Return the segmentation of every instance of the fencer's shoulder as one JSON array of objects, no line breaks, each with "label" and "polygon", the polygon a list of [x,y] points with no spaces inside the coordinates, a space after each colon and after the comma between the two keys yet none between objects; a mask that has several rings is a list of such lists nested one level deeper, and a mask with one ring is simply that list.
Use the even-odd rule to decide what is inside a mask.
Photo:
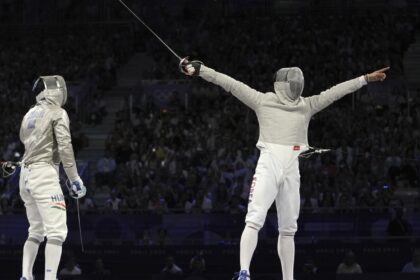
[{"label": "fencer's shoulder", "polygon": [[273,101],[276,97],[276,94],[273,92],[265,92],[262,97],[266,99],[267,100],[273,99]]},{"label": "fencer's shoulder", "polygon": [[277,105],[289,107],[299,107],[304,106],[308,103],[307,102],[304,97],[300,96],[298,100],[292,101],[289,100],[282,95],[278,94],[274,92],[266,92],[263,96],[263,102],[264,100],[266,105],[272,103],[276,104]]},{"label": "fencer's shoulder", "polygon": [[50,108],[51,114],[54,120],[63,119],[68,119],[68,115],[66,110],[60,107],[56,106]]},{"label": "fencer's shoulder", "polygon": [[299,98],[299,102],[304,103],[302,104],[306,104],[308,102],[308,98],[311,96],[305,97],[300,96]]},{"label": "fencer's shoulder", "polygon": [[58,114],[67,114],[66,110],[58,106],[51,106],[49,109],[50,111],[55,113]]}]

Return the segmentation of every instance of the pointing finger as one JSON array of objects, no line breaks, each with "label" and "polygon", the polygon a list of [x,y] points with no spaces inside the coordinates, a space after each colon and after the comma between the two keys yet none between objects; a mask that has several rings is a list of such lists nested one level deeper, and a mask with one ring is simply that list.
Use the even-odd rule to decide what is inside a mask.
[{"label": "pointing finger", "polygon": [[382,73],[390,69],[390,67],[387,67],[383,68],[379,70],[375,71],[376,72]]}]

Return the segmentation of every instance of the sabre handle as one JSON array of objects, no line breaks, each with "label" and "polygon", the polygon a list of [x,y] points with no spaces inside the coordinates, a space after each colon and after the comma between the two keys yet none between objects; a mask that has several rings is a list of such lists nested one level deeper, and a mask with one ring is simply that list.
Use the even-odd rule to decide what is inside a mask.
[{"label": "sabre handle", "polygon": [[184,68],[188,65],[189,61],[189,56],[185,56],[187,57],[182,58],[179,63],[179,68],[180,72],[185,73],[183,74],[188,74],[187,70]]},{"label": "sabre handle", "polygon": [[20,162],[4,161],[0,161],[0,165],[1,175],[6,178],[12,176],[15,172],[18,169],[16,168],[21,166],[21,164]]},{"label": "sabre handle", "polygon": [[86,187],[85,187],[83,182],[80,177],[77,177],[76,179],[70,182],[70,180],[67,180],[66,183],[67,189],[68,187],[69,194],[71,197],[77,200],[85,196],[87,191]]},{"label": "sabre handle", "polygon": [[191,76],[198,76],[200,71],[201,65],[204,63],[202,62],[197,60],[189,61],[189,57],[187,56],[180,60],[179,67],[180,71],[185,74]]},{"label": "sabre handle", "polygon": [[13,168],[13,169],[20,166],[21,164],[21,162],[4,161],[0,161],[0,165],[1,165],[7,168]]}]

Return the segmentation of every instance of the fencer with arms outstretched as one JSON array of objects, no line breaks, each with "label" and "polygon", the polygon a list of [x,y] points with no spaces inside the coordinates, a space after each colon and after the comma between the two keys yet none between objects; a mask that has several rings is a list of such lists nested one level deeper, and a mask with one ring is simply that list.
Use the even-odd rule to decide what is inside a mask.
[{"label": "fencer with arms outstretched", "polygon": [[240,246],[240,271],[238,275],[238,280],[250,280],[250,263],[258,241],[258,232],[264,224],[268,210],[275,201],[277,212],[279,234],[277,248],[281,263],[283,280],[293,280],[294,259],[295,253],[294,236],[297,229],[297,222],[300,206],[300,180],[298,155],[309,149],[308,138],[308,128],[311,117],[342,97],[358,90],[369,82],[383,81],[386,77],[386,68],[371,73],[339,84],[316,95],[305,97],[301,96],[304,86],[304,77],[302,72],[298,67],[282,68],[275,73],[274,92],[262,93],[226,75],[207,67],[198,61],[185,61],[182,68],[185,75],[199,76],[205,80],[220,86],[232,94],[256,113],[259,125],[259,139],[257,143],[260,154],[250,190],[248,202],[248,209],[245,221],[246,225],[241,237]]},{"label": "fencer with arms outstretched", "polygon": [[36,95],[36,103],[26,114],[23,119],[20,130],[20,138],[25,147],[25,152],[21,163],[20,186],[20,196],[24,202],[29,223],[29,233],[23,249],[22,272],[21,280],[33,280],[32,270],[38,251],[39,245],[47,236],[47,242],[45,248],[45,280],[56,280],[57,271],[62,252],[62,245],[67,236],[66,207],[63,194],[59,180],[59,164],[62,163],[67,176],[71,183],[71,195],[77,199],[85,195],[86,189],[77,171],[71,139],[69,118],[66,111],[62,107],[67,101],[67,90],[65,81],[61,76],[55,75],[53,76],[41,76],[34,84],[33,91]]}]

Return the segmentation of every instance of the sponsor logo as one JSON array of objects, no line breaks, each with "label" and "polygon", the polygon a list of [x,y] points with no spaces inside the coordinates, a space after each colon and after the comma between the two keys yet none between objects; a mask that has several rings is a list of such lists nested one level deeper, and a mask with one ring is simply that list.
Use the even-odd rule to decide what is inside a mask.
[{"label": "sponsor logo", "polygon": [[254,191],[256,184],[256,180],[257,180],[256,176],[253,176],[253,178],[250,190],[249,196],[248,203],[251,203],[252,201]]},{"label": "sponsor logo", "polygon": [[300,146],[294,146],[293,149],[295,151],[299,151],[300,150]]}]

